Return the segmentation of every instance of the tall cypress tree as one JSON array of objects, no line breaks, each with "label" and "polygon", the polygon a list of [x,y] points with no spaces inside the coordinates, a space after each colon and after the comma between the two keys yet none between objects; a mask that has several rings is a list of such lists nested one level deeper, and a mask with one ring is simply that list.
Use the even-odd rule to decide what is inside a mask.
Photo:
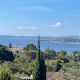
[{"label": "tall cypress tree", "polygon": [[40,52],[40,35],[38,35],[38,52],[36,56],[36,62],[34,74],[34,79],[32,80],[46,80],[46,69],[45,62],[43,58],[43,56]]},{"label": "tall cypress tree", "polygon": [[40,63],[41,67],[40,65],[41,69],[41,79],[39,80],[46,80],[46,69],[45,62],[43,58],[43,55],[41,55],[41,65]]}]

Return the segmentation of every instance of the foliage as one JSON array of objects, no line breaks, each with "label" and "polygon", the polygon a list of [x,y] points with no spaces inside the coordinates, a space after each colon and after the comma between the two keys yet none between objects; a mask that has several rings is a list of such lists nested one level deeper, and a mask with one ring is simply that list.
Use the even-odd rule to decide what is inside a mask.
[{"label": "foliage", "polygon": [[3,64],[1,65],[0,66],[0,80],[12,80],[12,73],[8,66],[4,64]]},{"label": "foliage", "polygon": [[8,46],[10,48],[12,48],[12,44],[10,42]]},{"label": "foliage", "polygon": [[[13,64],[14,71],[15,73],[20,72],[21,75],[23,72],[28,75],[28,74],[33,74],[34,68],[35,67],[35,59],[33,59],[33,57],[31,55],[29,55],[30,50],[29,52],[27,51],[24,52],[24,53],[20,53],[16,57]],[[32,55],[34,55],[34,53],[32,53]],[[32,51],[31,52],[32,52]],[[30,53],[31,54],[31,53]],[[30,57],[31,56],[31,57]]]},{"label": "foliage", "polygon": [[60,57],[65,57],[67,54],[67,52],[62,50],[60,51],[59,51],[57,55]]},{"label": "foliage", "polygon": [[52,65],[46,65],[46,68],[47,72],[53,72],[54,71],[55,73],[56,66]]},{"label": "foliage", "polygon": [[64,72],[64,79],[67,80],[79,80],[80,78],[80,62],[76,62],[72,61],[68,63],[63,65],[62,69]]},{"label": "foliage", "polygon": [[[12,76],[16,77],[20,77],[20,76],[24,77],[32,74],[33,76],[34,74],[34,80],[46,80],[46,70],[48,74],[48,72],[50,72],[54,74],[51,76],[56,76],[54,75],[58,76],[57,74],[61,74],[60,73],[62,70],[62,75],[60,75],[59,78],[53,79],[51,80],[80,80],[80,74],[79,76],[80,72],[80,51],[75,51],[71,54],[67,54],[67,52],[62,50],[58,52],[55,51],[51,49],[47,48],[46,48],[43,53],[40,49],[40,35],[38,38],[38,48],[34,48],[37,47],[34,45],[35,47],[33,48],[31,47],[28,48],[28,51],[26,47],[24,51],[24,52],[17,54],[14,56],[12,52],[8,51],[8,47],[1,45],[0,46],[0,63],[1,61],[0,66],[0,76],[3,75],[3,77],[10,76],[6,78],[11,78],[10,80],[12,79]],[[0,80],[1,80],[2,77],[0,77]],[[46,60],[46,61],[44,60],[45,58]],[[5,62],[5,63],[2,62],[6,61]],[[11,61],[13,62],[8,62]],[[45,65],[46,62],[46,67]],[[9,73],[6,72],[8,71]]]},{"label": "foliage", "polygon": [[16,72],[18,73],[13,74],[14,77],[27,77],[29,75],[25,75],[27,74]]},{"label": "foliage", "polygon": [[34,80],[46,80],[46,68],[45,63],[43,57],[43,56],[40,52],[40,36],[38,36],[38,52],[36,58],[36,64],[34,74]]},{"label": "foliage", "polygon": [[80,61],[80,51],[73,51],[73,60],[76,61]]},{"label": "foliage", "polygon": [[58,72],[60,69],[61,71],[62,66],[60,61],[57,61],[56,67],[55,71]]},{"label": "foliage", "polygon": [[14,56],[13,53],[7,50],[6,51],[6,47],[0,45],[0,60],[5,61],[3,60],[9,61],[13,61],[14,60]]},{"label": "foliage", "polygon": [[34,66],[35,68],[36,61],[34,60],[30,62],[26,68],[27,68],[30,73],[34,75],[34,72],[33,71],[35,70]]},{"label": "foliage", "polygon": [[27,52],[26,53],[26,54],[30,61],[37,59],[36,58],[37,51],[29,51]]},{"label": "foliage", "polygon": [[47,48],[44,50],[45,56],[45,58],[48,59],[52,59],[56,56],[56,52],[54,50]]},{"label": "foliage", "polygon": [[28,51],[31,50],[37,50],[37,49],[35,45],[30,43],[30,44],[27,45],[27,47],[23,48]]}]

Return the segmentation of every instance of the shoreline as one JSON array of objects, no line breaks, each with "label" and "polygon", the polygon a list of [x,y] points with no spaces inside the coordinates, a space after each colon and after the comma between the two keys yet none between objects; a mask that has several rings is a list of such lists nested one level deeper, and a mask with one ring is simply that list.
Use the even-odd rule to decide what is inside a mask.
[{"label": "shoreline", "polygon": [[53,41],[55,40],[51,41],[49,39],[49,42],[57,42],[64,43],[75,44],[80,44],[79,42],[68,42],[64,41],[66,42],[60,41]]}]

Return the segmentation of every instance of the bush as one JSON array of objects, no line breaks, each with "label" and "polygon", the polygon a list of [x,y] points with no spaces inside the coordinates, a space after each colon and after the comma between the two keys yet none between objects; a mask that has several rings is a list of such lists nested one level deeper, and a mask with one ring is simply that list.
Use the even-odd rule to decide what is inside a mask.
[{"label": "bush", "polygon": [[56,56],[56,52],[54,50],[47,48],[44,50],[45,55],[44,53],[46,59],[52,59]]},{"label": "bush", "polygon": [[9,69],[7,65],[3,64],[0,66],[0,80],[12,80],[12,73],[10,69]]},{"label": "bush", "polygon": [[47,71],[50,72],[55,71],[56,67],[57,66],[51,65],[46,65]]},{"label": "bush", "polygon": [[6,61],[4,60],[9,61],[13,61],[14,60],[14,56],[12,52],[9,51],[4,48],[0,48],[0,60],[2,61]]},{"label": "bush", "polygon": [[32,50],[37,50],[36,46],[35,45],[30,43],[30,44],[27,45],[27,47],[23,48],[28,51],[30,50],[34,51]]}]

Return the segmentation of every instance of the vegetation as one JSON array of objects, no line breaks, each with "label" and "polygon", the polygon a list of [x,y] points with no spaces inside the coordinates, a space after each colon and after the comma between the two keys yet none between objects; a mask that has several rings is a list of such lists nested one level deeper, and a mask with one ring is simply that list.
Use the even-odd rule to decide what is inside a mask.
[{"label": "vegetation", "polygon": [[8,51],[7,48],[1,45],[0,46],[0,61],[6,61],[4,60],[9,61],[13,61],[14,60],[14,56],[12,52]]},{"label": "vegetation", "polygon": [[52,59],[56,56],[56,52],[54,50],[47,48],[44,50],[45,55],[45,59]]},{"label": "vegetation", "polygon": [[27,47],[23,48],[28,51],[31,50],[36,50],[37,49],[35,45],[30,43],[30,44],[27,45]]},{"label": "vegetation", "polygon": [[43,57],[43,56],[40,52],[40,36],[38,36],[38,53],[36,57],[36,64],[34,74],[34,80],[46,80],[46,68],[45,63]]},{"label": "vegetation", "polygon": [[2,64],[0,67],[0,80],[12,80],[13,78],[12,77],[12,73],[8,66],[6,64]]},{"label": "vegetation", "polygon": [[8,46],[10,48],[12,48],[12,44],[10,42]]},{"label": "vegetation", "polygon": [[19,53],[14,55],[14,54],[7,49],[10,48],[10,46],[6,47],[7,46],[0,45],[0,80],[16,80],[13,78],[18,77],[23,77],[27,76],[34,75],[34,80],[46,80],[47,77],[47,80],[80,80],[80,51],[74,51],[70,54],[69,54],[65,51],[62,50],[57,52],[49,48],[47,48],[43,51],[40,50],[40,36],[38,36],[38,47],[37,49],[36,45],[32,44],[31,43],[27,45],[28,46],[24,48],[24,52]]}]

